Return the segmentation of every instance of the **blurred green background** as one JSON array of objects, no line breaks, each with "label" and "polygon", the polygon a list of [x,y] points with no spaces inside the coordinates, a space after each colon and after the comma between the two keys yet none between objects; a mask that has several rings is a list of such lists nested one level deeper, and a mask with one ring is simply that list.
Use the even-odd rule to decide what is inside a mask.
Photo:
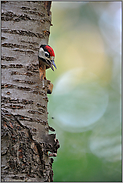
[{"label": "blurred green background", "polygon": [[48,118],[50,125],[56,129],[57,138],[58,138],[61,146],[56,157],[53,164],[54,177],[54,181],[59,182],[66,181],[71,182],[84,181],[93,182],[97,181],[102,182],[112,181],[122,182],[121,171],[121,105],[121,2],[58,2],[52,1],[52,19],[53,27],[51,27],[51,31],[49,43],[54,49],[56,54],[55,61],[57,68],[54,73],[50,68],[47,72],[47,78],[51,80],[54,85],[53,94],[48,96],[49,98],[48,109],[49,113]]}]

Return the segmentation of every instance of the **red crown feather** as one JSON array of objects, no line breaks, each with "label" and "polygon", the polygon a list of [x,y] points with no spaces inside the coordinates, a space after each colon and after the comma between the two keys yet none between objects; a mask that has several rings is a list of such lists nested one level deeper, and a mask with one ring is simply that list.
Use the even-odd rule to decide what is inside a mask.
[{"label": "red crown feather", "polygon": [[50,54],[50,56],[54,56],[55,58],[55,54],[53,49],[48,45],[46,45],[45,48]]}]

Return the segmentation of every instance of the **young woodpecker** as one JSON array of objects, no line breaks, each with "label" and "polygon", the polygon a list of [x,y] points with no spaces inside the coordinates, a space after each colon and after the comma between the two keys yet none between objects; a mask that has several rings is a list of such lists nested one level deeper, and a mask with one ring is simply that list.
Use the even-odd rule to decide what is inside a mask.
[{"label": "young woodpecker", "polygon": [[43,82],[43,88],[44,86],[44,78],[46,81],[46,69],[49,69],[50,68],[54,71],[53,65],[57,70],[57,68],[54,61],[55,55],[54,50],[48,45],[41,45],[39,49],[38,59],[39,61],[39,68],[40,78]]}]

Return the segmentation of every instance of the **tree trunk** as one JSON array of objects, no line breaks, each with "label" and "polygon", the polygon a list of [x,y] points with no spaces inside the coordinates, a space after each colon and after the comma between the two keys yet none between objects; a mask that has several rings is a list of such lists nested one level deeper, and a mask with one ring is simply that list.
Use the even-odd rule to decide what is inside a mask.
[{"label": "tree trunk", "polygon": [[53,181],[53,173],[52,168],[53,158],[50,158],[48,151],[52,152],[52,156],[56,155],[59,144],[57,139],[55,138],[56,134],[49,134],[49,130],[56,131],[48,125],[47,116],[47,104],[48,100],[47,93],[47,79],[45,83],[45,88],[42,88],[42,83],[39,76],[38,50],[41,43],[48,44],[48,40],[50,32],[51,18],[50,8],[51,2],[49,1],[2,1],[2,14],[1,18],[2,22],[2,56],[1,60],[2,84],[1,108],[2,116],[2,131],[1,129],[2,135],[2,167],[1,171],[2,181],[31,181],[33,182],[38,181],[42,182],[47,181]]}]

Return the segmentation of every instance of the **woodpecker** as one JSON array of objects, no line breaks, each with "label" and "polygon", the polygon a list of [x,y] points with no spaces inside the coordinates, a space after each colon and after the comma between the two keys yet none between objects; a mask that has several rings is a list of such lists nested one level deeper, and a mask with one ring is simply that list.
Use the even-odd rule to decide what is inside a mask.
[{"label": "woodpecker", "polygon": [[53,65],[56,69],[57,68],[54,61],[55,55],[54,50],[48,45],[41,45],[39,49],[39,53],[38,57],[39,61],[39,68],[41,64],[42,65],[46,65],[46,69],[50,68],[54,71]]},{"label": "woodpecker", "polygon": [[44,78],[46,81],[46,72],[45,74],[46,69],[49,69],[50,68],[54,71],[53,65],[57,70],[57,68],[54,61],[55,55],[54,50],[48,45],[41,45],[39,49],[38,57],[39,63],[39,68],[40,78],[43,82],[43,88],[44,86]]}]

